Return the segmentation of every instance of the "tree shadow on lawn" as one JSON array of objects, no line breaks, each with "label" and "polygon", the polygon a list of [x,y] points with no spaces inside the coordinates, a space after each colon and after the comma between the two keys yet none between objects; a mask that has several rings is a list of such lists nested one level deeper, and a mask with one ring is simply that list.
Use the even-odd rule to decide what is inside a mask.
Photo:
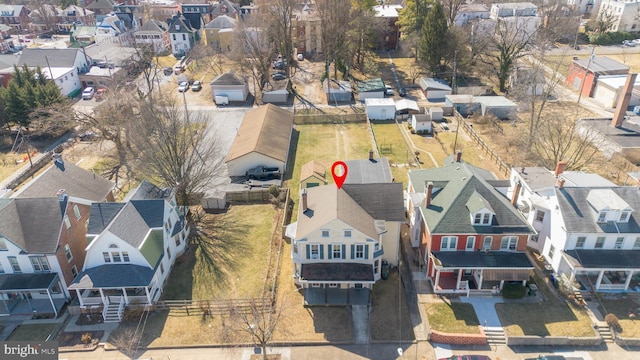
[{"label": "tree shadow on lawn", "polygon": [[177,260],[163,295],[163,299],[193,299],[194,283],[209,283],[219,287],[227,285],[229,274],[237,270],[238,261],[250,248],[247,237],[248,231],[247,227],[228,213],[218,214],[208,214],[202,211],[194,211],[194,224],[191,231],[189,249]]},{"label": "tree shadow on lawn", "polygon": [[136,349],[147,348],[153,341],[161,336],[170,311],[160,311],[146,312],[140,312],[140,317],[128,319],[123,321],[116,330],[112,331],[107,341],[126,355],[132,356],[136,351]]},{"label": "tree shadow on lawn", "polygon": [[287,168],[282,180],[284,181],[292,179],[295,166],[296,157],[300,133],[296,128],[292,129],[292,130],[287,162]]}]

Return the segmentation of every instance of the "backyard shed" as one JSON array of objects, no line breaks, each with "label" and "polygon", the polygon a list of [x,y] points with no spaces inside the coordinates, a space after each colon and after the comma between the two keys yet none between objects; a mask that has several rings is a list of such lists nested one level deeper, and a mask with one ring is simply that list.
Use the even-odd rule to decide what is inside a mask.
[{"label": "backyard shed", "polygon": [[395,118],[395,102],[390,98],[366,98],[365,103],[366,113],[369,120],[390,120]]},{"label": "backyard shed", "polygon": [[302,166],[300,173],[300,188],[307,188],[314,187],[327,184],[326,173],[326,168],[324,164],[316,160],[312,160]]},{"label": "backyard shed", "polygon": [[443,108],[441,107],[430,107],[426,109],[426,112],[431,116],[431,120],[436,121],[441,121],[443,118]]},{"label": "backyard shed", "polygon": [[233,177],[244,176],[248,170],[258,166],[277,167],[281,173],[285,173],[293,124],[294,113],[271,104],[267,104],[246,113],[240,126],[226,158],[226,162],[229,176]]},{"label": "backyard shed", "polygon": [[246,101],[249,91],[248,84],[244,79],[232,72],[227,72],[216,77],[210,84],[212,92],[213,100],[216,101],[216,97],[221,98],[227,98],[229,102],[242,102]]},{"label": "backyard shed", "polygon": [[221,210],[226,208],[227,201],[226,192],[219,190],[213,190],[215,191],[205,193],[201,201],[202,207],[205,211],[212,211]]},{"label": "backyard shed", "polygon": [[419,78],[419,85],[426,97],[430,101],[443,101],[446,95],[451,95],[452,91],[451,87],[444,80],[425,77]]},{"label": "backyard shed", "polygon": [[[594,92],[593,98],[603,105],[607,109],[611,109],[616,107],[621,95],[623,94],[623,88],[626,82],[627,75],[615,75],[611,76],[602,76],[598,78]],[[629,106],[635,106],[640,105],[640,76],[635,81]]]},{"label": "backyard shed", "polygon": [[517,108],[518,108],[517,104],[503,96],[478,96],[474,97],[474,101],[480,104],[481,110],[481,114],[484,116],[489,114],[494,116],[501,120],[512,119],[516,117]]},{"label": "backyard shed", "polygon": [[432,119],[429,113],[425,114],[416,114],[412,115],[411,120],[411,125],[413,129],[414,129],[416,133],[426,132],[430,134],[432,131]]},{"label": "backyard shed", "polygon": [[471,115],[480,109],[479,103],[474,101],[474,95],[445,95],[445,104],[444,109],[445,113],[449,114],[453,112],[453,110],[457,111],[460,115],[465,116]]},{"label": "backyard shed", "polygon": [[349,81],[345,81],[324,79],[326,80],[323,83],[323,91],[325,92],[328,103],[339,102],[351,102],[352,96],[352,91],[351,86]]},{"label": "backyard shed", "polygon": [[362,102],[369,98],[384,98],[385,92],[385,84],[381,78],[375,78],[367,80],[356,81],[356,87],[358,95],[358,99]]},{"label": "backyard shed", "polygon": [[288,101],[290,84],[290,79],[285,79],[283,80],[272,80],[265,85],[265,89],[263,91],[263,96],[262,101],[265,103],[285,103]]}]

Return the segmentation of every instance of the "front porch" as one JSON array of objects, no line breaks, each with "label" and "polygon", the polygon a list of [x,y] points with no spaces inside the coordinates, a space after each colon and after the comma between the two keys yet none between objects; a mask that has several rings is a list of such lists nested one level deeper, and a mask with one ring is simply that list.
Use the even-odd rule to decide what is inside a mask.
[{"label": "front porch", "polygon": [[68,300],[62,290],[62,285],[57,273],[33,273],[29,274],[0,274],[0,316],[23,316],[28,315],[38,317],[57,317],[64,305]]},{"label": "front porch", "polygon": [[566,277],[575,290],[601,292],[640,292],[640,251],[636,250],[572,250],[564,252],[560,268],[562,275]]}]

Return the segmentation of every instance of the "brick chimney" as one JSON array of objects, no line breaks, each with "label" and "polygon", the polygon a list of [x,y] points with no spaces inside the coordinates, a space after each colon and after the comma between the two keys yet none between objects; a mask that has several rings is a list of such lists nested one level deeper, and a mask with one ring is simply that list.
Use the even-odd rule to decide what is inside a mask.
[{"label": "brick chimney", "polygon": [[557,185],[559,189],[563,189],[563,187],[565,183],[565,179],[561,178],[558,178]]},{"label": "brick chimney", "polygon": [[615,112],[612,121],[611,125],[617,128],[621,127],[623,122],[625,118],[626,112],[629,105],[637,75],[637,73],[629,73],[627,77],[625,84],[622,90],[622,95],[617,104]]},{"label": "brick chimney", "polygon": [[567,163],[566,162],[558,161],[555,168],[554,176],[557,177],[565,171]]},{"label": "brick chimney", "polygon": [[461,162],[461,160],[462,152],[458,150],[458,151],[455,152],[455,158],[454,156],[455,162]]},{"label": "brick chimney", "polygon": [[305,189],[303,189],[302,196],[302,208],[303,212],[307,211],[308,210],[307,195],[307,190]]},{"label": "brick chimney", "polygon": [[433,187],[433,183],[431,182],[426,182],[425,187],[425,193],[426,197],[425,202],[425,207],[427,207],[427,209],[430,205],[432,195]]},{"label": "brick chimney", "polygon": [[517,181],[514,186],[511,202],[512,205],[517,207],[517,203],[519,196],[519,192],[521,191],[522,187],[521,182],[519,181]]}]

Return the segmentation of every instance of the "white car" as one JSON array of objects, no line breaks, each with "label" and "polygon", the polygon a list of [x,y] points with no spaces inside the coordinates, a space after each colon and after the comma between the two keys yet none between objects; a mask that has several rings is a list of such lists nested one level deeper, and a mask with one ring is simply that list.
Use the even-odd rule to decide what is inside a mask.
[{"label": "white car", "polygon": [[84,100],[88,100],[92,99],[95,93],[95,89],[92,87],[88,87],[84,89],[82,93],[82,99]]},{"label": "white car", "polygon": [[189,82],[185,81],[179,83],[178,90],[180,92],[184,92],[188,91],[189,87]]},{"label": "white car", "polygon": [[391,85],[385,85],[385,95],[390,96],[394,96],[394,91]]},{"label": "white car", "polygon": [[299,61],[303,61],[304,59],[304,57],[302,53],[298,53],[300,54],[297,54],[297,60]]}]

